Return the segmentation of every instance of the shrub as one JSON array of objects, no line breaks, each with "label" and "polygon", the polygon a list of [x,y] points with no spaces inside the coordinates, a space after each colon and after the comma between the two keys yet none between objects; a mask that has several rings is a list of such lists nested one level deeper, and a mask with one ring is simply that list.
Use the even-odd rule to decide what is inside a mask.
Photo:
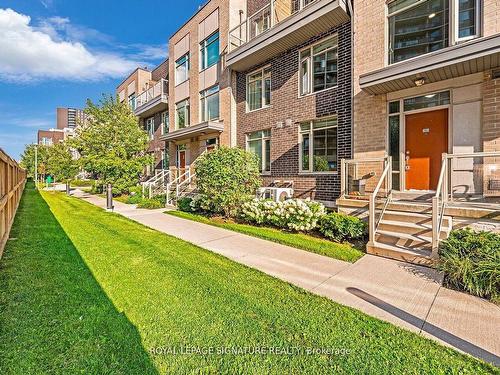
[{"label": "shrub", "polygon": [[476,232],[469,229],[453,230],[448,239],[441,242],[439,250],[440,258],[438,264],[438,268],[446,274],[446,281],[449,285],[481,297],[489,298],[496,302],[500,302],[500,235],[490,232]]},{"label": "shrub", "polygon": [[141,195],[136,193],[128,196],[127,199],[126,203],[129,204],[139,204],[143,199]]},{"label": "shrub", "polygon": [[137,205],[138,208],[153,209],[157,209],[162,208],[166,205],[160,200],[155,197],[155,198],[148,199],[150,198],[145,198],[141,199],[139,203]]},{"label": "shrub", "polygon": [[206,211],[219,214],[223,214],[228,217],[236,214],[239,207],[252,196],[260,185],[260,175],[258,165],[258,159],[256,155],[238,148],[221,147],[198,158],[195,164],[200,207]]},{"label": "shrub", "polygon": [[340,242],[349,241],[359,239],[365,235],[367,226],[365,222],[355,217],[337,213],[331,213],[320,218],[318,225],[319,232],[325,237],[332,240]]},{"label": "shrub", "polygon": [[320,203],[308,200],[292,199],[281,202],[276,202],[271,200],[257,199],[257,198],[242,204],[240,217],[245,221],[252,222],[259,224],[265,224],[297,231],[309,231],[315,228],[319,219],[325,214],[325,207]]},{"label": "shrub", "polygon": [[182,197],[184,198],[180,198],[177,202],[177,206],[180,211],[188,212],[192,212],[194,211],[191,206],[193,199],[189,197]]},{"label": "shrub", "polygon": [[94,180],[85,180],[77,179],[75,180],[71,180],[71,186],[76,187],[90,187],[94,186]]}]

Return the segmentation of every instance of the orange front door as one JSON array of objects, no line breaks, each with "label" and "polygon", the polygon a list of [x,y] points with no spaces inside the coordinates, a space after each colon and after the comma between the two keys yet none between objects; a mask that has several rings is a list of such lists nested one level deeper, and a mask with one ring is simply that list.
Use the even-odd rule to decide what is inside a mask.
[{"label": "orange front door", "polygon": [[439,110],[406,115],[405,120],[406,174],[406,189],[425,190],[435,190],[438,182],[441,167],[442,153],[447,152],[448,138],[448,109]]}]

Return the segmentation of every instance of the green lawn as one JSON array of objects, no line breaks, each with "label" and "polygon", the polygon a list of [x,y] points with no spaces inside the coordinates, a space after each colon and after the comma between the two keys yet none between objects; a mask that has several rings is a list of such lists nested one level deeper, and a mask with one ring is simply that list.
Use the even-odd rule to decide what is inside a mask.
[{"label": "green lawn", "polygon": [[275,228],[252,225],[227,221],[221,218],[211,218],[198,214],[179,211],[167,211],[166,213],[174,216],[199,222],[223,228],[256,237],[312,252],[333,258],[349,262],[354,262],[361,258],[364,254],[363,252],[349,244],[340,244],[322,238],[300,233],[286,232]]},{"label": "green lawn", "polygon": [[[126,219],[60,193],[44,192],[40,194],[29,185],[23,197],[4,256],[0,263],[0,374],[82,373],[87,374],[300,374],[475,374],[496,373],[492,367],[434,342],[307,292],[183,241],[157,232]],[[179,353],[179,348],[187,346],[191,351],[237,347],[286,348],[292,351],[314,348],[349,350],[347,354],[282,355],[272,354],[197,354]]]}]

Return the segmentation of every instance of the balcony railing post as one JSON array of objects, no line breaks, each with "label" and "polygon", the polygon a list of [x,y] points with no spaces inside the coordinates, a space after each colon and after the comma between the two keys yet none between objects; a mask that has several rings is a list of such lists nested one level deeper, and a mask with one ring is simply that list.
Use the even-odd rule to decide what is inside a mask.
[{"label": "balcony railing post", "polygon": [[341,188],[340,197],[343,197],[347,195],[346,176],[346,163],[345,159],[341,159]]},{"label": "balcony railing post", "polygon": [[274,16],[274,0],[270,0],[270,28],[272,28],[273,27],[275,23]]}]

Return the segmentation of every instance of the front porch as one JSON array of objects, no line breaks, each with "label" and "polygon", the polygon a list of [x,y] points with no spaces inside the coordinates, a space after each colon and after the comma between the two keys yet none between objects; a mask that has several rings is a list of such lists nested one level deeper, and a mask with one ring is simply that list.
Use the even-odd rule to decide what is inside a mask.
[{"label": "front porch", "polygon": [[[337,202],[338,210],[347,214],[367,219],[369,223],[369,242],[367,246],[368,253],[425,265],[432,265],[437,256],[440,241],[447,238],[451,230],[466,227],[480,230],[500,232],[500,203],[499,168],[500,152],[479,152],[466,154],[443,154],[436,189],[432,191],[407,190],[399,188],[399,184],[394,181],[394,164],[391,155],[381,158],[342,160],[341,167],[341,195]],[[404,180],[409,178],[406,168],[402,170]]]}]

